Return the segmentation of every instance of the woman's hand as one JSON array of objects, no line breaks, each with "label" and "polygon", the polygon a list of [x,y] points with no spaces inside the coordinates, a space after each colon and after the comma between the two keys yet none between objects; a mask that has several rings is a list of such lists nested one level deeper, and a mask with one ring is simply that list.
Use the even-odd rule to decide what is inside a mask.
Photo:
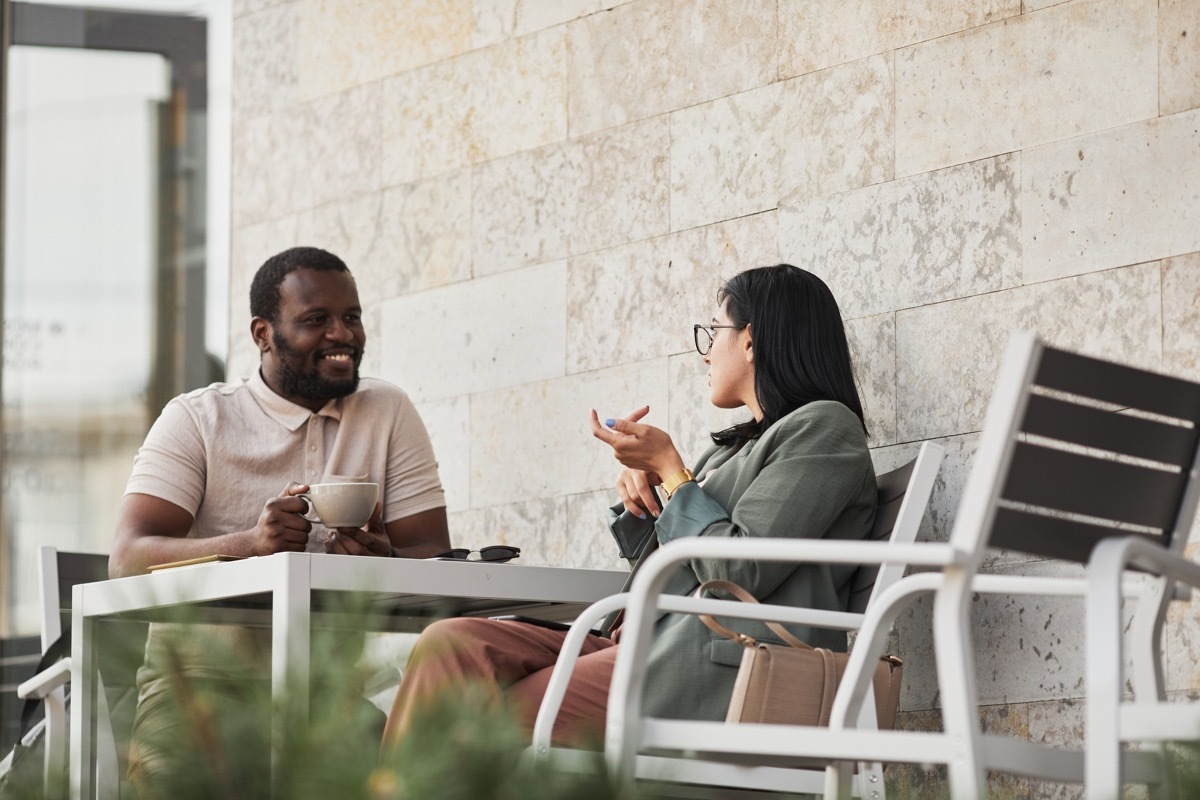
[{"label": "woman's hand", "polygon": [[619,474],[616,485],[619,496],[626,510],[642,519],[646,519],[647,513],[656,517],[662,512],[656,500],[652,487],[661,485],[661,479],[657,474],[625,468]]},{"label": "woman's hand", "polygon": [[656,515],[659,510],[649,487],[661,483],[659,476],[684,469],[684,463],[669,435],[661,429],[637,422],[649,412],[649,407],[642,407],[623,419],[607,420],[602,426],[595,411],[591,410],[591,423],[593,435],[613,448],[615,458],[625,467],[618,480],[618,489],[625,507],[633,513],[640,514],[643,509]]}]

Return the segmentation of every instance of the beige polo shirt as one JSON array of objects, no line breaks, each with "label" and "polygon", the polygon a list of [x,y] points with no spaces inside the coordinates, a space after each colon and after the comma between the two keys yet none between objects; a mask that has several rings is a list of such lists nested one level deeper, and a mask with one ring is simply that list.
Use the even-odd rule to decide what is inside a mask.
[{"label": "beige polo shirt", "polygon": [[[316,414],[275,394],[256,371],[248,381],[219,383],[172,399],[152,427],[136,457],[125,492],[152,495],[178,505],[195,517],[189,538],[204,538],[254,527],[268,499],[279,494],[289,482],[315,483],[351,480],[380,483],[384,522],[445,506],[436,460],[425,428],[412,402],[401,389],[379,379],[363,378],[354,394],[330,401]],[[314,524],[308,550],[320,552],[327,530]]]},{"label": "beige polo shirt", "polygon": [[[316,414],[273,393],[256,370],[252,378],[237,383],[218,383],[172,399],[152,427],[136,457],[125,492],[152,495],[180,506],[195,517],[188,538],[203,538],[252,528],[268,499],[279,494],[289,482],[315,483],[348,480],[379,482],[385,522],[446,505],[427,431],[410,399],[400,388],[379,379],[363,378],[354,394],[331,401]],[[269,631],[191,625],[169,630],[159,624],[152,627],[146,663],[138,675],[142,698],[160,688],[163,647],[179,647],[187,665],[186,674],[220,678],[223,658],[213,658],[212,637],[251,656],[269,653]],[[322,553],[327,529],[314,523],[307,550]],[[254,671],[266,678],[269,659],[264,658]]]}]

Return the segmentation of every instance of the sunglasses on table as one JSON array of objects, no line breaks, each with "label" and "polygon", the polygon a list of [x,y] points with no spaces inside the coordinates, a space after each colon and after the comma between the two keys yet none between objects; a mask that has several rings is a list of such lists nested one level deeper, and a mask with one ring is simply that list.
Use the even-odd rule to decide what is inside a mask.
[{"label": "sunglasses on table", "polygon": [[[477,561],[504,563],[520,556],[520,548],[514,546],[494,545],[475,550],[464,548],[456,548],[431,556],[431,559]],[[470,558],[477,553],[478,558]]]}]

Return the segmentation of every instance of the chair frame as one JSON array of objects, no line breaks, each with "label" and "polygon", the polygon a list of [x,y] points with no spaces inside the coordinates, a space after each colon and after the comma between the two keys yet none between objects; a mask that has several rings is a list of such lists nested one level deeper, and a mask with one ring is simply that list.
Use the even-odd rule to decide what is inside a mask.
[{"label": "chair frame", "polygon": [[[654,751],[693,751],[683,757],[638,752],[637,736],[630,733],[654,724],[658,720],[638,720],[632,709],[640,708],[641,684],[649,643],[649,625],[660,611],[777,621],[848,631],[858,630],[869,617],[867,612],[902,577],[905,559],[882,563],[862,611],[838,612],[702,598],[683,598],[659,593],[673,567],[691,558],[681,550],[721,559],[749,559],[811,561],[807,556],[794,557],[797,546],[807,554],[809,544],[838,546],[837,542],[802,540],[709,540],[702,537],[666,544],[648,558],[628,592],[597,601],[578,617],[566,639],[537,717],[531,750],[535,757],[569,768],[578,751],[551,746],[551,732],[579,652],[591,628],[615,610],[626,608],[625,625],[613,677],[608,720],[608,759],[613,769],[632,775],[629,764],[635,764],[636,778],[728,787],[752,787],[759,790],[821,792],[826,781],[822,765],[814,765],[811,759],[787,759],[796,753],[772,753],[768,763],[763,763],[765,754],[751,747],[740,751],[710,747],[712,739],[656,740]],[[912,461],[880,478],[881,491],[887,478],[908,471],[908,479],[889,536],[870,544],[886,549],[902,548],[915,540],[945,451],[938,445],[926,442]],[[854,781],[859,796],[883,797],[882,764],[859,761]],[[868,683],[865,692],[866,702],[855,717],[859,730],[876,729],[872,686]],[[717,726],[721,736],[770,726],[669,721],[676,728]],[[629,625],[636,617],[641,619],[640,633]]]},{"label": "chair frame", "polygon": [[[18,685],[17,696],[23,699],[43,699],[45,706],[45,758],[43,772],[45,797],[65,796],[68,784],[68,765],[69,724],[66,705],[66,684],[72,679],[73,661],[69,655]],[[62,612],[68,610],[73,586],[99,573],[99,567],[107,575],[107,555],[61,551],[52,546],[40,546],[37,552],[37,561],[40,610],[41,641],[43,653],[63,635]],[[116,769],[115,742],[101,749],[106,753],[102,768]],[[106,716],[106,709],[101,691],[101,714]],[[100,730],[109,730],[103,724]]]},{"label": "chair frame", "polygon": [[[852,781],[852,766],[866,758],[887,762],[947,764],[951,797],[985,796],[987,769],[1082,784],[1092,800],[1113,800],[1124,781],[1149,784],[1153,797],[1163,797],[1169,787],[1161,750],[1123,750],[1123,741],[1195,739],[1200,730],[1200,714],[1165,702],[1158,648],[1168,603],[1192,596],[1175,584],[1200,585],[1200,567],[1181,557],[1200,491],[1200,461],[1195,434],[1199,420],[1195,407],[1166,416],[1190,420],[1191,441],[1174,482],[1184,488],[1153,509],[1170,522],[1159,527],[1166,547],[1114,525],[1099,534],[1092,524],[1084,555],[1065,556],[1089,565],[1086,579],[977,574],[987,546],[1013,546],[1003,541],[989,545],[1024,421],[1030,409],[1031,388],[1046,358],[1055,370],[1069,359],[1105,363],[1048,348],[1031,333],[1016,332],[1010,340],[989,406],[974,462],[948,542],[899,545],[829,541],[738,542],[691,539],[669,543],[648,557],[632,584],[610,693],[605,748],[607,761],[617,779],[632,780],[639,770],[638,753],[664,748],[774,757],[800,754],[827,761],[824,796],[842,798],[862,789]],[[901,578],[872,603],[850,656],[828,728],[688,722],[640,718],[645,659],[657,610],[676,611],[682,600],[658,596],[669,572],[688,559],[719,557],[908,565],[935,569]],[[1054,747],[980,731],[969,613],[973,595],[980,592],[1075,597],[1087,601],[1087,739],[1083,749]],[[870,696],[871,664],[879,657],[894,621],[916,598],[933,594],[933,629],[944,732],[876,731],[856,727]],[[1136,669],[1134,702],[1122,700],[1121,600],[1139,600],[1130,639]],[[1197,384],[1111,364],[1104,368],[1150,385],[1145,394],[1166,383],[1183,388],[1195,403]],[[736,610],[717,606],[723,601],[703,600],[704,611],[740,617]],[[1137,495],[1129,503],[1143,509],[1149,501]],[[1128,574],[1130,566],[1150,574]]]}]

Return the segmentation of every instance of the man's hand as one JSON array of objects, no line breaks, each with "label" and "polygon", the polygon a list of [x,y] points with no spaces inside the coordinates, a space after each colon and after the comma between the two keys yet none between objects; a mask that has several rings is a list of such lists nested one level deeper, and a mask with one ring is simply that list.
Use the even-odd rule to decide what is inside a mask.
[{"label": "man's hand", "polygon": [[312,523],[302,515],[308,511],[308,502],[296,495],[309,491],[308,485],[291,482],[285,487],[279,495],[267,501],[255,527],[251,532],[253,555],[268,555],[278,552],[302,552],[306,549]]},{"label": "man's hand", "polygon": [[338,528],[330,532],[324,544],[326,553],[349,555],[361,555],[391,557],[392,544],[382,520],[382,504],[377,502],[373,513],[364,528]]}]

